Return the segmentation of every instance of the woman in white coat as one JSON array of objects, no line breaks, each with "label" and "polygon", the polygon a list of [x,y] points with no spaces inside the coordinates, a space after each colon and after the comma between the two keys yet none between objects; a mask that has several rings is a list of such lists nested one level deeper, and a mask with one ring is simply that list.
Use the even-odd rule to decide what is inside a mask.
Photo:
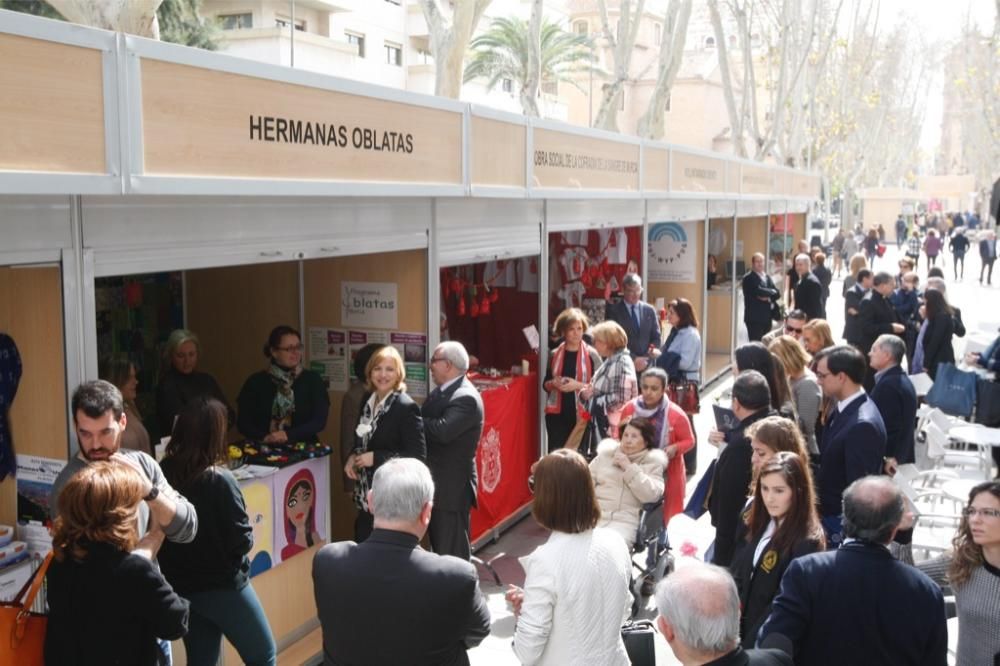
[{"label": "woman in white coat", "polygon": [[647,419],[637,417],[630,420],[623,429],[620,443],[610,439],[603,440],[598,448],[598,454],[590,465],[598,503],[601,509],[600,527],[607,527],[620,534],[630,549],[634,543],[642,504],[658,501],[663,497],[665,485],[664,476],[667,460],[665,453],[657,448],[655,428]]},{"label": "woman in white coat", "polygon": [[517,618],[513,648],[521,664],[564,666],[630,666],[620,631],[633,603],[629,587],[631,564],[629,552],[620,538],[612,531],[597,527],[600,513],[587,463],[579,453],[568,449],[559,449],[541,459],[534,472],[534,500],[532,514],[540,525],[553,531],[548,541],[522,560],[526,574],[524,590],[511,586],[506,595]]}]

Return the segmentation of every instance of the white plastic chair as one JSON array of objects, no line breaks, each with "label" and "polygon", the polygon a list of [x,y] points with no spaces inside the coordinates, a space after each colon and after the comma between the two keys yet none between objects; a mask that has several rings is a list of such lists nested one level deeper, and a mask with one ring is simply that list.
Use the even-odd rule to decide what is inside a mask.
[{"label": "white plastic chair", "polygon": [[[924,429],[926,437],[928,459],[932,461],[934,474],[926,476],[932,483],[939,478],[981,478],[985,481],[989,474],[991,463],[979,449],[972,451],[957,450],[949,446],[949,440],[946,434],[933,422],[928,422]],[[969,474],[959,474],[963,470],[969,470]]]}]

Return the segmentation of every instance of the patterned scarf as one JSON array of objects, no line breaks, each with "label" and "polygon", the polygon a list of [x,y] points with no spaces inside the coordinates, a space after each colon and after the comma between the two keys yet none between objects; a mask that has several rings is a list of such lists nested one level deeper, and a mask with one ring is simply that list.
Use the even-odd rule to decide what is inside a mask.
[{"label": "patterned scarf", "polygon": [[665,392],[661,400],[660,404],[651,409],[645,407],[642,396],[635,398],[633,402],[634,408],[634,415],[648,420],[654,427],[657,446],[660,450],[665,450],[670,442],[670,427],[667,413],[670,402]]},{"label": "patterned scarf", "polygon": [[[590,380],[593,370],[591,358],[591,349],[586,343],[581,341],[579,349],[577,353],[575,379],[586,385]],[[552,356],[552,380],[557,380],[562,376],[566,350],[564,342],[557,347]],[[545,414],[559,414],[561,410],[561,400],[562,392],[554,388],[547,396],[545,410]],[[577,411],[579,411],[579,397],[576,393]]]},{"label": "patterned scarf", "polygon": [[[367,452],[369,443],[377,428],[382,416],[390,410],[401,391],[393,391],[380,403],[376,403],[378,397],[374,392],[365,403],[359,424],[371,426],[361,438],[361,444],[353,453],[357,455]],[[353,499],[356,507],[360,510],[370,512],[367,503],[367,496],[370,489],[374,470],[374,466],[361,468],[358,471],[358,479],[354,485]]]},{"label": "patterned scarf", "polygon": [[268,373],[277,390],[272,405],[272,412],[270,426],[270,432],[290,429],[292,420],[295,409],[295,399],[293,384],[302,371],[301,365],[289,370],[282,367],[272,361]]}]

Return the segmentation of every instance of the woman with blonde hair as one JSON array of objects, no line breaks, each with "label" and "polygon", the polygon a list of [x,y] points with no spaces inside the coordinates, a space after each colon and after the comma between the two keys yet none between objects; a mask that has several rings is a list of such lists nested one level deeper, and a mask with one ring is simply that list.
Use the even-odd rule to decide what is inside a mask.
[{"label": "woman with blonde hair", "polygon": [[638,385],[635,368],[627,347],[628,339],[625,331],[618,323],[608,320],[595,325],[591,330],[595,348],[604,360],[600,367],[596,370],[590,383],[586,384],[572,380],[570,386],[575,390],[580,390],[580,399],[587,404],[591,413],[597,418],[601,438],[608,437],[617,438],[621,413],[626,404],[638,395]]},{"label": "woman with blonde hair", "polygon": [[156,413],[161,436],[170,436],[175,418],[187,402],[199,397],[212,397],[227,406],[227,425],[232,426],[235,421],[235,412],[225,397],[216,379],[210,374],[197,369],[201,353],[200,340],[196,334],[187,329],[177,329],[171,332],[164,346],[158,384],[156,388]]},{"label": "woman with blonde hair", "polygon": [[582,409],[577,391],[573,387],[575,382],[585,385],[593,378],[595,370],[601,365],[601,359],[596,350],[585,342],[583,337],[590,324],[584,312],[577,308],[568,308],[559,314],[553,326],[553,333],[563,340],[552,353],[548,370],[542,385],[547,394],[545,409],[545,420],[549,451],[563,447],[576,424]]},{"label": "woman with blonde hair", "polygon": [[[155,666],[163,657],[157,640],[176,640],[186,635],[189,613],[188,602],[177,595],[163,577],[153,562],[164,538],[163,532],[155,525],[140,541],[137,530],[139,505],[150,492],[150,482],[128,464],[111,460],[90,463],[70,478],[58,495],[58,514],[53,527],[53,561],[46,576],[49,615],[45,641],[45,664],[133,664],[139,666]],[[113,638],[108,635],[109,627],[115,628]]]},{"label": "woman with blonde hair", "polygon": [[392,346],[385,346],[375,351],[369,360],[366,369],[366,387],[370,392],[365,398],[356,430],[355,448],[345,464],[344,473],[355,483],[353,497],[358,513],[355,523],[355,541],[360,543],[370,535],[373,527],[373,517],[368,506],[367,497],[375,471],[391,457],[411,457],[426,461],[426,445],[423,422],[419,407],[406,392],[404,362],[397,349]]},{"label": "woman with blonde hair", "polygon": [[783,334],[769,344],[769,351],[777,357],[788,377],[799,424],[810,454],[817,455],[818,449],[815,434],[815,427],[820,411],[822,399],[822,393],[814,373],[809,368],[812,358],[805,350],[798,340]]},{"label": "woman with blonde hair", "polygon": [[809,321],[804,325],[802,334],[801,343],[805,351],[810,355],[814,355],[823,349],[835,345],[831,330],[827,321],[822,319],[814,319]]},{"label": "woman with blonde hair", "polygon": [[1000,652],[1000,480],[981,483],[972,488],[957,532],[952,542],[953,550],[941,556],[921,563],[916,566],[941,586],[949,585],[955,596],[959,626],[956,664],[994,664]]},{"label": "woman with blonde hair", "polygon": [[843,284],[842,295],[846,295],[847,291],[853,287],[857,282],[858,273],[863,269],[868,268],[868,261],[864,253],[859,252],[852,255],[849,264],[849,275],[845,276]]}]

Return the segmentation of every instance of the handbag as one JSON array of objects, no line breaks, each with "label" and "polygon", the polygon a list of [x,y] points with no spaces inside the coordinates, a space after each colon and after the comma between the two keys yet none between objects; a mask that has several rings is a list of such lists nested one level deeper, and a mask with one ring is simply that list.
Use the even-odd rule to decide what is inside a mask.
[{"label": "handbag", "polygon": [[981,378],[977,380],[975,422],[990,427],[1000,427],[1000,383]]},{"label": "handbag", "polygon": [[656,662],[655,653],[654,636],[655,630],[651,620],[629,620],[621,628],[621,635],[630,663],[634,666],[655,666]]},{"label": "handbag", "polygon": [[778,322],[783,322],[786,317],[786,309],[784,304],[779,301],[772,301],[770,309],[771,320]]},{"label": "handbag", "polygon": [[700,399],[698,382],[694,380],[685,380],[678,382],[671,382],[668,386],[668,396],[670,400],[679,406],[687,414],[697,413],[700,412]]},{"label": "handbag", "polygon": [[31,612],[31,608],[42,584],[53,556],[51,550],[39,567],[25,583],[11,601],[0,602],[0,664],[17,664],[21,666],[41,666],[44,660],[44,644],[47,621],[47,616]]},{"label": "handbag", "polygon": [[699,481],[692,494],[684,510],[684,514],[695,520],[699,519],[708,509],[708,500],[711,494],[714,477],[714,472],[716,465],[717,459],[713,459]]},{"label": "handbag", "polygon": [[936,376],[932,386],[926,397],[926,402],[930,405],[939,409],[949,415],[967,417],[971,416],[976,405],[976,392],[978,376],[975,372],[960,371],[953,363],[940,363],[937,368]]},{"label": "handbag", "polygon": [[883,243],[879,243],[876,250],[876,253],[879,258],[883,257],[886,251],[886,247]]}]

